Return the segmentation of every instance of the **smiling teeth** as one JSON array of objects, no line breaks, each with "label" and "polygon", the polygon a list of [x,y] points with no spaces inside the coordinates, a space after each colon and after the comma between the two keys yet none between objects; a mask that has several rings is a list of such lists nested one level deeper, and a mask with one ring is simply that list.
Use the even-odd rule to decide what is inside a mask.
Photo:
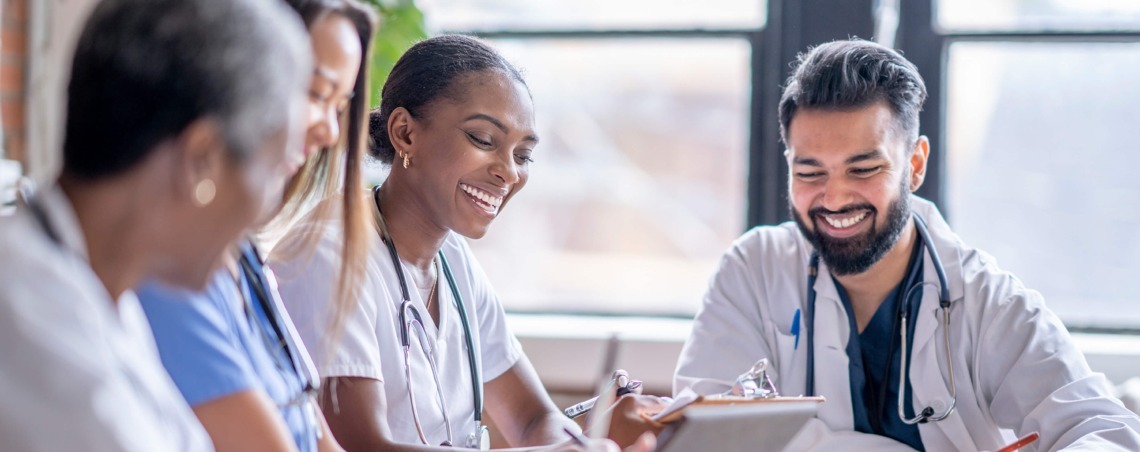
[{"label": "smiling teeth", "polygon": [[833,227],[842,229],[844,228],[848,228],[860,222],[867,216],[868,212],[864,211],[861,214],[843,219],[834,219],[826,216],[822,217]]},{"label": "smiling teeth", "polygon": [[461,183],[460,185],[463,191],[472,197],[481,201],[482,201],[482,207],[489,212],[496,212],[503,201],[503,197],[494,196],[487,192],[471,186]]}]

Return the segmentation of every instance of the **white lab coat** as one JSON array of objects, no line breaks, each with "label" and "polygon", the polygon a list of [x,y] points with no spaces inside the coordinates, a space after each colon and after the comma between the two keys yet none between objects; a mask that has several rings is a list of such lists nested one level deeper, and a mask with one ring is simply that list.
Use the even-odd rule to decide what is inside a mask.
[{"label": "white lab coat", "polygon": [[[1092,372],[1059,319],[1045,305],[1040,293],[1024,287],[1014,276],[998,268],[994,258],[961,242],[931,202],[912,196],[914,210],[924,218],[946,274],[951,300],[950,336],[957,395],[956,411],[946,420],[918,425],[922,441],[927,450],[996,450],[1024,434],[1040,432],[1037,451],[1065,448],[1140,450],[1140,420],[1113,397],[1104,375]],[[674,392],[689,386],[702,395],[724,391],[759,358],[769,358],[773,382],[784,395],[804,394],[806,381],[807,337],[812,327],[803,323],[799,343],[791,332],[796,310],[806,310],[808,264],[812,248],[792,222],[777,226],[756,228],[739,239],[724,256],[682,352],[675,377]],[[883,437],[854,432],[846,348],[850,325],[827,267],[822,261],[816,289],[815,376],[817,392],[828,400],[788,449],[906,449],[905,445]],[[909,375],[915,414],[930,405],[940,414],[951,400],[938,295],[938,278],[929,251],[924,256],[924,279],[927,283],[917,317]],[[886,410],[896,412],[897,403],[892,399]]]},{"label": "white lab coat", "polygon": [[58,188],[52,188],[39,195],[49,223],[60,239],[60,245],[51,241],[26,208],[15,216],[0,219],[0,451],[212,451],[210,439],[161,365],[150,329],[136,297],[128,290],[115,304],[87,261],[85,239],[69,203]]}]

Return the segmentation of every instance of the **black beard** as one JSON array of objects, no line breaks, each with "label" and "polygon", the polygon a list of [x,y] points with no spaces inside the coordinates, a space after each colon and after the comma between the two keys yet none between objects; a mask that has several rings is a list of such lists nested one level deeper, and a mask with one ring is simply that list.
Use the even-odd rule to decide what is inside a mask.
[{"label": "black beard", "polygon": [[[890,203],[884,225],[880,228],[876,228],[878,220],[877,210],[869,204],[849,206],[835,212],[819,207],[809,210],[808,215],[815,230],[809,230],[803,218],[792,208],[792,215],[799,229],[804,236],[815,248],[832,273],[837,276],[842,276],[863,273],[880,260],[896,243],[911,214],[910,198],[905,186],[900,191],[900,196]],[[837,239],[819,232],[818,215],[824,213],[836,214],[861,209],[869,210],[874,221],[869,232],[859,236],[841,239]]]}]

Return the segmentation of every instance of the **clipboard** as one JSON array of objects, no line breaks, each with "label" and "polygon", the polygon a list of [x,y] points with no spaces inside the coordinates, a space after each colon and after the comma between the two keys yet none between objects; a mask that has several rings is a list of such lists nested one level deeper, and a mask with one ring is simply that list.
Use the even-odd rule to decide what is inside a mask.
[{"label": "clipboard", "polygon": [[676,412],[679,421],[673,422],[659,435],[657,452],[688,452],[701,450],[732,451],[783,451],[815,414],[821,401],[814,397],[785,397],[781,400],[769,399],[765,402],[718,400],[697,405],[691,404]]},{"label": "clipboard", "polygon": [[648,416],[650,420],[662,424],[670,424],[682,419],[688,409],[695,407],[747,405],[760,404],[782,404],[800,402],[807,402],[816,407],[820,404],[826,402],[825,396],[806,397],[802,396],[794,397],[785,397],[781,396],[767,398],[735,396],[722,394],[703,396],[696,394],[687,388],[677,396],[672,404],[664,410],[652,416]]}]

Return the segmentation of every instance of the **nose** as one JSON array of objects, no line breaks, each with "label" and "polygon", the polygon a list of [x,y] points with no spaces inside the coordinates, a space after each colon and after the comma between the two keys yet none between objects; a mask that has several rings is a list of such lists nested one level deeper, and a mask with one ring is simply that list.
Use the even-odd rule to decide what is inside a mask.
[{"label": "nose", "polygon": [[852,186],[847,177],[829,177],[826,181],[824,185],[823,191],[820,195],[820,205],[826,209],[832,211],[838,211],[855,203],[856,197]]},{"label": "nose", "polygon": [[519,171],[520,167],[515,162],[513,154],[507,152],[505,157],[496,158],[490,167],[490,171],[492,175],[507,185],[512,185],[518,182],[520,179]]},{"label": "nose", "polygon": [[338,113],[336,108],[327,108],[323,113],[321,124],[321,128],[323,129],[321,147],[330,147],[335,145],[339,140],[340,130]]}]

